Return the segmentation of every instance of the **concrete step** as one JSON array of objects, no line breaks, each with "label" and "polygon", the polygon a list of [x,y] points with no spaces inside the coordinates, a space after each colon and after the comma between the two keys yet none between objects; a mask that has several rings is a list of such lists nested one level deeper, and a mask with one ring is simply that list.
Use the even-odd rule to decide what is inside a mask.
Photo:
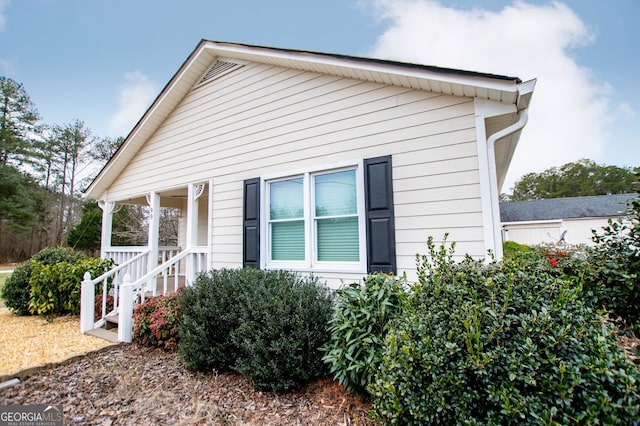
[{"label": "concrete step", "polygon": [[117,328],[113,328],[108,330],[103,328],[98,328],[93,330],[87,331],[86,334],[106,340],[113,343],[118,343],[118,339]]},{"label": "concrete step", "polygon": [[105,329],[110,330],[118,327],[118,322],[119,318],[118,314],[113,314],[115,315],[109,315],[105,316]]}]

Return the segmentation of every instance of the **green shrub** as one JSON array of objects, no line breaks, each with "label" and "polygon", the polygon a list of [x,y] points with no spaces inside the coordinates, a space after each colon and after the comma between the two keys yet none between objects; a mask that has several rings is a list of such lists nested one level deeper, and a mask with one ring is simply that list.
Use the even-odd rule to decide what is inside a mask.
[{"label": "green shrub", "polygon": [[361,394],[366,394],[368,385],[372,383],[382,358],[384,341],[392,321],[402,313],[402,302],[405,296],[406,279],[382,274],[367,275],[362,283],[353,283],[337,291],[337,300],[330,323],[331,338],[325,347],[324,361],[329,364],[331,374],[342,385]]},{"label": "green shrub", "polygon": [[312,277],[304,277],[288,271],[260,271],[257,275],[258,280],[252,283],[249,291],[243,293],[241,302],[238,307],[240,315],[240,324],[231,334],[232,341],[239,351],[234,368],[248,378],[256,390],[280,391],[295,388],[311,379],[323,376],[326,371],[322,358],[321,348],[329,339],[328,323],[332,312],[332,294],[329,289],[319,284],[317,279]]},{"label": "green shrub", "polygon": [[429,255],[418,257],[419,282],[413,286],[402,318],[395,322],[387,337],[385,351],[376,382],[370,387],[375,415],[388,424],[639,424],[639,395],[635,368],[616,345],[613,333],[602,326],[602,317],[583,301],[581,285],[542,268],[537,271],[515,262],[485,264],[468,258],[456,264],[443,244],[438,252],[429,238]]},{"label": "green shrub", "polygon": [[248,378],[256,389],[282,390],[291,388],[324,372],[320,348],[328,339],[328,323],[331,313],[332,300],[330,291],[319,285],[314,278],[303,278],[291,272],[250,269],[224,269],[211,271],[198,277],[193,285],[180,293],[179,300],[183,315],[179,331],[178,353],[189,368],[198,370],[239,371]]},{"label": "green shrub", "polygon": [[135,307],[133,318],[134,328],[133,330],[134,340],[145,346],[157,347],[172,351],[176,350],[178,342],[178,330],[181,319],[181,311],[178,299],[177,294],[173,293],[165,296],[154,297]]},{"label": "green shrub", "polygon": [[590,283],[600,302],[607,310],[611,311],[611,318],[616,321],[621,318],[623,324],[631,327],[640,333],[640,197],[630,203],[627,218],[609,221],[609,225],[601,229],[601,233],[594,231],[593,239],[596,245],[588,261],[597,267],[597,275]]},{"label": "green shrub", "polygon": [[178,347],[178,352],[188,368],[203,371],[214,370],[222,372],[231,370],[235,362],[238,351],[231,340],[230,335],[239,325],[239,306],[242,292],[247,291],[247,281],[252,281],[251,276],[256,275],[253,281],[257,280],[258,272],[248,269],[243,272],[232,269],[213,270],[198,276],[193,285],[180,292],[178,297],[182,310],[182,321],[179,327],[180,341]]},{"label": "green shrub", "polygon": [[36,254],[30,259],[32,260],[47,265],[52,265],[63,262],[70,263],[74,263],[79,260],[87,257],[81,252],[74,251],[73,249],[65,247],[47,247]]},{"label": "green shrub", "polygon": [[[60,271],[59,264],[74,264],[86,258],[83,254],[64,247],[52,247],[44,249],[35,255],[28,261],[17,267],[6,283],[2,291],[2,297],[5,301],[6,306],[19,315],[27,315],[41,312],[47,314],[54,313],[46,307],[61,306],[67,303],[72,309],[73,313],[79,309],[79,281],[77,291],[71,291],[75,296],[76,292],[78,298],[64,302],[59,299],[69,292],[64,288],[60,291],[54,289],[59,285],[62,287],[69,286],[70,282],[66,280],[50,278],[45,275],[37,277],[34,281],[36,286],[35,293],[31,281],[34,274],[39,275],[51,269],[56,269],[57,274],[68,275],[67,272]],[[47,294],[51,289],[51,295]],[[93,263],[89,263],[91,268]]]},{"label": "green shrub", "polygon": [[29,281],[31,274],[31,263],[28,261],[16,267],[10,277],[5,282],[3,287],[1,296],[7,308],[8,308],[17,315],[30,315],[29,308],[30,288]]},{"label": "green shrub", "polygon": [[31,260],[31,275],[29,281],[30,289],[29,310],[32,314],[45,315],[79,314],[80,308],[80,294],[81,284],[85,272],[89,271],[94,278],[107,271],[112,265],[113,261],[79,256],[75,259],[50,264],[35,260]]}]

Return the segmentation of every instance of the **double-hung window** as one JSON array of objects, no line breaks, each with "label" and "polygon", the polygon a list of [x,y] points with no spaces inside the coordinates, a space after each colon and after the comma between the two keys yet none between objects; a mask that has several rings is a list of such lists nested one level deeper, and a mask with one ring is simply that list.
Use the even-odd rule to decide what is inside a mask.
[{"label": "double-hung window", "polygon": [[365,226],[363,218],[363,191],[361,169],[356,167],[302,174],[285,178],[266,181],[267,233],[266,239],[267,259],[267,266],[288,268],[346,270],[360,271],[366,269],[365,256]]}]

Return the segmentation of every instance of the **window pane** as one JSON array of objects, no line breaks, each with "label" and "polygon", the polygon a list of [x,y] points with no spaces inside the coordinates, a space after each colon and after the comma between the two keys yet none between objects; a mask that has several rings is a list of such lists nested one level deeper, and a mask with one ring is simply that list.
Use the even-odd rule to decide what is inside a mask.
[{"label": "window pane", "polygon": [[359,261],[359,242],[358,221],[358,217],[348,217],[344,218],[318,219],[316,223],[317,225],[317,239],[318,261]]},{"label": "window pane", "polygon": [[297,220],[295,221],[277,222],[271,223],[271,260],[291,260],[293,261],[305,260],[305,251],[304,220]]},{"label": "window pane", "polygon": [[298,218],[302,218],[304,214],[303,203],[303,178],[299,178],[270,183],[270,219],[274,220]]},{"label": "window pane", "polygon": [[355,169],[341,172],[319,175],[315,176],[315,213],[317,217],[328,216],[337,216],[357,213],[356,181],[355,174]]}]

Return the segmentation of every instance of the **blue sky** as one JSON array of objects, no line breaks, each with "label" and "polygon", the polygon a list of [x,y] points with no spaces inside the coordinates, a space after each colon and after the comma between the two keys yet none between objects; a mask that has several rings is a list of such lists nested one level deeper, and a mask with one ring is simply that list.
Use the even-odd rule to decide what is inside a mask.
[{"label": "blue sky", "polygon": [[621,166],[640,166],[640,25],[640,0],[566,0],[562,1],[466,0],[273,0],[267,1],[157,0],[0,0],[0,74],[23,83],[46,124],[64,124],[80,118],[96,136],[125,136],[200,40],[204,39],[374,57],[508,75],[538,79],[527,126],[515,155],[504,192],[523,174],[583,158]]}]

